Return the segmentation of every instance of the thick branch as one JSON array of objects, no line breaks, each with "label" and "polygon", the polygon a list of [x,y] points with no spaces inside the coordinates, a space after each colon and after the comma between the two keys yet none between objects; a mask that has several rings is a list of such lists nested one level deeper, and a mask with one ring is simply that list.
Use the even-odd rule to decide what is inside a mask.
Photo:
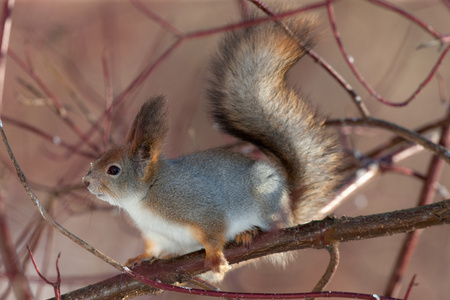
[{"label": "thick branch", "polygon": [[[270,254],[309,248],[323,248],[335,242],[345,242],[372,238],[408,232],[433,226],[450,223],[450,199],[439,203],[392,212],[353,218],[343,217],[339,219],[329,218],[275,232],[268,232],[258,235],[249,247],[235,245],[230,243],[226,248],[225,254],[228,260],[232,264],[264,256]],[[171,283],[178,281],[185,281],[191,276],[195,276],[208,270],[204,266],[204,251],[199,251],[167,260],[158,260],[151,263],[145,262],[133,270],[153,280],[160,280],[164,282]],[[125,274],[121,274],[100,282],[63,295],[62,299],[116,299],[122,297],[147,293],[158,293],[162,291],[146,286]]]}]

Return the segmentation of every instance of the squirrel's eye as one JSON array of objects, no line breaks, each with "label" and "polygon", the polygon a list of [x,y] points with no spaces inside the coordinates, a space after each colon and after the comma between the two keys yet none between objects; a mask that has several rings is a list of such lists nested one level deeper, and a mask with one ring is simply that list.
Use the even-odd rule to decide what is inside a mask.
[{"label": "squirrel's eye", "polygon": [[112,175],[118,175],[120,172],[121,171],[120,168],[114,165],[112,166],[110,166],[107,171],[107,174]]}]

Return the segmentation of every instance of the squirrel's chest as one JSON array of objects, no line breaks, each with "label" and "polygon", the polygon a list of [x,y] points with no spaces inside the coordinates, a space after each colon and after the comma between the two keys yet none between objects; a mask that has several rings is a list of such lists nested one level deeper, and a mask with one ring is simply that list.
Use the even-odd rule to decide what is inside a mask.
[{"label": "squirrel's chest", "polygon": [[163,256],[169,254],[175,254],[179,255],[191,252],[202,248],[201,244],[194,239],[193,234],[188,225],[183,225],[168,221],[159,216],[143,205],[139,203],[135,203],[135,205],[123,206],[133,220],[145,239],[150,240],[155,246],[154,251],[156,256]]}]

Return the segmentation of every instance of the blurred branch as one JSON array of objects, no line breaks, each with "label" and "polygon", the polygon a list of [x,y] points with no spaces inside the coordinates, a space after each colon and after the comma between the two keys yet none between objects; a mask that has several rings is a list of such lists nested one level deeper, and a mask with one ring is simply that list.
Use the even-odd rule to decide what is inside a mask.
[{"label": "blurred branch", "polygon": [[110,137],[110,131],[112,120],[112,110],[108,109],[112,105],[113,99],[113,88],[111,75],[110,64],[110,56],[108,51],[104,50],[102,54],[102,62],[103,72],[105,84],[105,111],[109,111],[106,117],[103,134],[103,143],[104,147],[108,147],[108,141]]},{"label": "blurred branch", "polygon": [[12,163],[13,163],[19,179],[23,187],[29,196],[33,203],[38,209],[42,217],[46,221],[61,233],[70,239],[74,242],[88,251],[106,262],[116,268],[122,271],[123,269],[122,265],[104,254],[81,239],[69,231],[57,222],[46,210],[42,205],[36,195],[35,195],[28,182],[16,159],[8,141],[4,128],[2,123],[0,121],[0,132],[2,136],[2,139]]},{"label": "blurred branch", "polygon": [[3,192],[3,187],[0,190],[0,251],[5,269],[11,286],[17,299],[33,299],[31,291],[29,287],[28,280],[21,268],[17,254],[15,250],[14,245],[7,222],[6,206],[4,201]]},{"label": "blurred branch", "polygon": [[450,164],[450,152],[446,148],[442,146],[432,142],[419,134],[413,131],[409,130],[394,123],[386,121],[381,119],[377,119],[372,117],[369,117],[365,119],[351,118],[327,121],[327,125],[337,125],[339,124],[343,126],[371,126],[386,129],[396,134],[405,139],[416,143],[431,151]]},{"label": "blurred branch", "polygon": [[130,0],[131,3],[143,13],[151,19],[159,24],[166,30],[179,38],[183,38],[184,33],[177,28],[165,20],[160,17],[152,11],[145,6],[140,0]]},{"label": "blurred branch", "polygon": [[[21,268],[18,259],[7,222],[6,205],[4,201],[3,186],[0,189],[0,251],[9,281],[9,283],[13,290],[17,299],[32,299],[32,294],[28,284],[28,280]],[[15,1],[13,0],[7,0],[2,2],[2,12],[0,22],[1,27],[0,38],[0,114],[3,107],[3,97],[5,84],[6,64],[6,56],[9,45],[12,22],[11,16]],[[0,119],[0,127],[3,129],[2,123]]]},{"label": "blurred branch", "polygon": [[[439,132],[441,127],[447,124],[450,124],[450,118],[446,118],[442,119],[438,119],[438,120],[412,131],[420,135],[427,136],[439,136],[438,131]],[[379,145],[374,149],[368,152],[367,155],[369,157],[375,158],[381,155],[385,150],[395,146],[407,140],[404,137],[396,136],[386,142]],[[340,123],[339,119],[331,122],[335,122]],[[436,138],[436,142],[439,140]]]},{"label": "blurred branch", "polygon": [[57,136],[49,134],[40,129],[36,127],[19,120],[13,119],[7,116],[1,116],[1,118],[12,125],[16,126],[35,134],[40,137],[46,140],[54,145],[57,145],[67,149],[75,153],[90,159],[94,159],[97,157],[94,153],[81,150],[76,148],[76,147],[69,144]]},{"label": "blurred branch", "polygon": [[76,123],[68,115],[66,110],[62,104],[56,96],[51,90],[41,77],[15,53],[12,49],[8,49],[8,54],[16,64],[26,72],[37,84],[43,91],[46,95],[52,102],[55,109],[59,117],[79,136],[81,140],[95,151],[99,151],[98,147],[87,139],[82,131]]},{"label": "blurred branch", "polygon": [[6,0],[2,2],[2,10],[0,24],[1,28],[0,35],[0,92],[0,112],[3,111],[3,97],[5,84],[6,64],[7,60],[6,58],[9,46],[12,23],[12,17],[11,19],[12,10],[15,4],[15,0]]}]

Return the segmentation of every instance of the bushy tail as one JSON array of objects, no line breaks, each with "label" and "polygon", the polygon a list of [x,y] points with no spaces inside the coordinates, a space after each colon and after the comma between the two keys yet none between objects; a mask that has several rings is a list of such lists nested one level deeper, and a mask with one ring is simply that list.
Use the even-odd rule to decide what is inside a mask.
[{"label": "bushy tail", "polygon": [[[299,223],[305,222],[317,217],[317,212],[325,205],[337,183],[337,164],[340,159],[335,140],[324,132],[323,121],[301,96],[286,84],[286,73],[305,53],[305,49],[286,33],[279,23],[271,21],[261,25],[249,27],[229,33],[220,45],[218,53],[212,62],[212,77],[209,89],[209,97],[212,104],[212,115],[223,130],[239,138],[253,143],[265,152],[271,159],[275,159],[285,170],[293,198],[295,221]],[[309,16],[298,16],[282,20],[305,46],[310,47],[313,41],[314,19]]]}]

